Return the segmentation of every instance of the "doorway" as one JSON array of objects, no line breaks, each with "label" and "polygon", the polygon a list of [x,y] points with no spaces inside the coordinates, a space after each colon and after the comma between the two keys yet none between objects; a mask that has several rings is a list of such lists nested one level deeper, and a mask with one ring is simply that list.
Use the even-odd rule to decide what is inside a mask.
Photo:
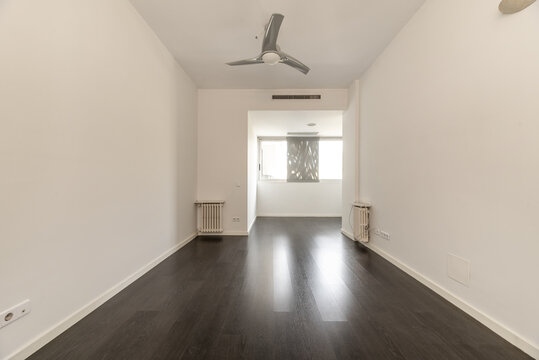
[{"label": "doorway", "polygon": [[257,217],[341,217],[342,201],[343,146],[342,133],[343,111],[249,111],[248,146],[248,218],[250,226]]}]

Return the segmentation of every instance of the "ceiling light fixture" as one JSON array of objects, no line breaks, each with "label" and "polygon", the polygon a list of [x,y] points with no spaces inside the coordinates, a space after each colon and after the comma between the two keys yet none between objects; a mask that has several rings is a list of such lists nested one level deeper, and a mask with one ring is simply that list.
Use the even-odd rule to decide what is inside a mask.
[{"label": "ceiling light fixture", "polygon": [[511,14],[516,13],[523,10],[535,2],[537,0],[502,0],[499,5],[499,11],[504,14]]},{"label": "ceiling light fixture", "polygon": [[312,127],[316,126],[318,124],[314,123],[308,123],[307,126]]},{"label": "ceiling light fixture", "polygon": [[280,62],[281,58],[277,53],[273,52],[267,52],[262,55],[262,59],[264,63],[270,65],[274,65]]}]

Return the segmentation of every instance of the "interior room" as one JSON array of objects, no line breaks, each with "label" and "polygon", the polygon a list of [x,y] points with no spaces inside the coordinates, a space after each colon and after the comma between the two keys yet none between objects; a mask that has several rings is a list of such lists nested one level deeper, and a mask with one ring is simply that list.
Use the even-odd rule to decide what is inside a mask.
[{"label": "interior room", "polygon": [[258,359],[473,359],[500,360],[539,359],[539,226],[539,101],[539,5],[533,0],[353,0],[317,1],[249,0],[190,2],[175,0],[0,0],[0,359]]},{"label": "interior room", "polygon": [[[342,203],[342,161],[343,155],[342,146],[342,111],[249,111],[249,159],[248,170],[251,175],[248,180],[248,223],[250,229],[258,217],[341,217]],[[290,178],[294,170],[287,174],[287,164],[290,156],[295,155],[288,151],[293,141],[311,141],[312,146],[316,147],[316,151],[311,152],[307,151],[296,166],[309,164],[316,173],[308,178]],[[303,150],[312,150],[309,146]]]}]

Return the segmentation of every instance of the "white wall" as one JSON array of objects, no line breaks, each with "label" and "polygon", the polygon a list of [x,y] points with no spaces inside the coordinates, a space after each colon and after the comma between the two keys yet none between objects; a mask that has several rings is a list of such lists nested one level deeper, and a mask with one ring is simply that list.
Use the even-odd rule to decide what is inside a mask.
[{"label": "white wall", "polygon": [[348,105],[346,110],[343,114],[343,170],[341,211],[342,221],[342,231],[353,236],[353,213],[351,212],[353,203],[359,201],[359,164],[358,162],[359,156],[358,152],[359,148],[358,138],[359,110],[359,81],[353,81],[348,90]]},{"label": "white wall", "polygon": [[[518,14],[503,17],[497,10],[498,1],[429,0],[360,80],[360,194],[373,202],[373,225],[391,233],[391,241],[374,238],[373,244],[425,276],[520,336],[512,341],[539,357],[539,289],[537,277],[539,273],[539,225],[539,100],[539,6],[535,5]],[[471,278],[469,287],[458,284],[446,276],[447,253],[452,253],[471,261]]]},{"label": "white wall", "polygon": [[153,33],[126,0],[55,0],[47,1],[14,0],[2,2],[0,9],[0,234],[0,309],[4,310],[27,298],[32,301],[32,313],[0,330],[0,359],[5,357],[56,324],[195,232],[194,199],[196,184],[196,88]]},{"label": "white wall", "polygon": [[288,217],[341,217],[341,180],[323,180],[317,183],[297,183],[282,181],[258,181],[258,202],[257,216]]},{"label": "white wall", "polygon": [[[202,200],[209,199],[226,201],[223,212],[225,234],[246,234],[248,226],[247,222],[248,204],[248,111],[253,110],[344,110],[347,102],[347,89],[318,90],[243,90],[199,89],[198,115],[198,198]],[[322,94],[322,100],[271,100],[271,94]],[[232,217],[240,217],[240,222],[236,223],[232,222]]]},{"label": "white wall", "polygon": [[255,132],[254,125],[251,120],[248,120],[248,195],[248,206],[247,219],[248,231],[250,229],[256,219],[257,213],[257,204],[258,200],[257,195],[258,169],[258,140]]}]

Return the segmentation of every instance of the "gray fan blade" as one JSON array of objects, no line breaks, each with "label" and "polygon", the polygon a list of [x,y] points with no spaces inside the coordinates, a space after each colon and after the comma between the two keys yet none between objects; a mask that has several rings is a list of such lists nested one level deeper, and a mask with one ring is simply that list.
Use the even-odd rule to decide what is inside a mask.
[{"label": "gray fan blade", "polygon": [[253,59],[248,59],[231,62],[227,63],[227,65],[233,66],[242,65],[246,65],[259,64],[263,63],[263,60],[260,58],[251,58]]},{"label": "gray fan blade", "polygon": [[499,5],[499,10],[504,14],[512,14],[521,11],[535,2],[535,0],[502,0]]},{"label": "gray fan blade", "polygon": [[263,41],[262,48],[262,52],[271,51],[278,51],[277,46],[277,39],[279,32],[284,16],[280,14],[272,14],[272,15],[268,24],[266,30]]},{"label": "gray fan blade", "polygon": [[281,56],[281,62],[290,66],[298,70],[304,74],[306,75],[310,70],[310,68],[305,65],[298,60],[289,55],[288,55],[284,53],[279,53]]}]

